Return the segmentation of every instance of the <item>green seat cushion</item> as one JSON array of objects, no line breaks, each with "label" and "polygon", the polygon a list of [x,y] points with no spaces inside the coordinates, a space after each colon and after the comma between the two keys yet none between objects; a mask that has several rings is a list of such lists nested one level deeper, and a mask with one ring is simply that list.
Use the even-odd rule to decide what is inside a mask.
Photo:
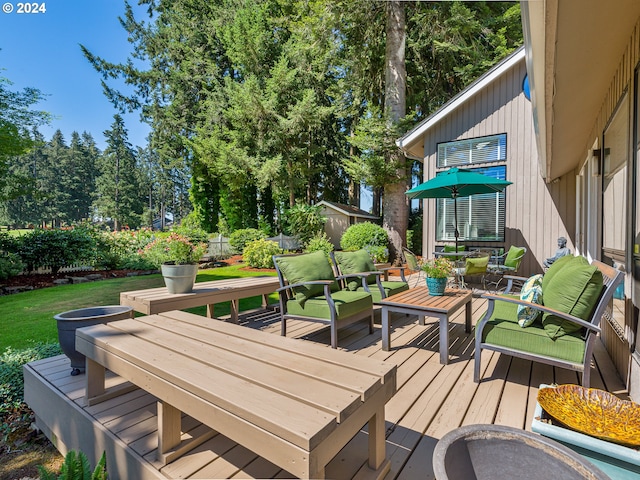
[{"label": "green seat cushion", "polygon": [[[342,275],[347,275],[357,273],[372,272],[377,270],[370,256],[366,250],[362,249],[361,250],[348,252],[347,251],[335,252],[334,253],[336,260],[340,267],[340,271]],[[351,290],[357,290],[358,288],[362,288],[362,283],[360,278],[354,278],[348,282],[347,287]],[[367,283],[375,283],[375,276],[369,276],[367,279]]]},{"label": "green seat cushion", "polygon": [[[385,292],[386,297],[396,294],[409,289],[407,282],[395,281],[381,281],[382,286]],[[382,298],[380,291],[377,285],[377,283],[369,284],[369,286],[373,303],[379,303]],[[365,292],[364,288],[361,286],[356,290],[359,292]]]},{"label": "green seat cushion", "polygon": [[[545,306],[574,316],[584,320],[590,316],[602,292],[604,284],[602,274],[598,268],[589,264],[585,257],[577,257],[556,273],[546,287],[543,286],[543,300]],[[555,315],[547,313],[543,315],[542,322],[547,333],[552,338],[557,338],[570,333],[580,331],[581,327],[576,324]]]},{"label": "green seat cushion", "polygon": [[[320,251],[316,251],[308,254],[280,257],[275,260],[284,277],[290,284],[321,280],[331,280],[335,282],[335,277],[331,266],[324,252]],[[303,303],[310,298],[319,295],[324,295],[324,285],[309,285],[294,289],[297,302]],[[332,290],[337,289],[337,284],[331,286]]]},{"label": "green seat cushion", "polygon": [[[338,320],[354,315],[372,308],[372,296],[365,292],[358,292],[343,290],[331,294],[335,304]],[[287,314],[305,316],[327,320],[331,320],[331,314],[327,300],[324,296],[310,298],[305,302],[301,303],[295,300],[289,300],[287,303]]]},{"label": "green seat cushion", "polygon": [[511,246],[508,252],[504,262],[504,266],[512,268],[517,269],[521,260],[521,259],[525,252],[525,249],[522,247]]},{"label": "green seat cushion", "polygon": [[550,338],[544,328],[538,320],[526,328],[521,328],[517,321],[517,305],[505,302],[496,301],[494,311],[492,316],[485,326],[482,333],[482,342],[524,352],[550,357],[577,363],[583,363],[585,348],[585,342],[581,337],[579,332],[568,334],[555,339]]},{"label": "green seat cushion", "polygon": [[465,264],[465,275],[474,275],[486,273],[489,260],[490,256],[485,256],[487,257],[467,258]]},{"label": "green seat cushion", "polygon": [[558,272],[567,266],[577,258],[579,258],[572,255],[567,255],[560,258],[553,263],[545,273],[543,278],[542,285],[543,293],[547,286]]},{"label": "green seat cushion", "polygon": [[[542,274],[537,274],[527,279],[521,289],[520,298],[521,300],[542,305],[543,303],[542,290]],[[521,305],[517,305],[517,314],[519,326],[524,328],[529,326],[541,316],[542,312],[532,307]]]},{"label": "green seat cushion", "polygon": [[[444,245],[443,248],[443,252],[445,253],[449,253],[456,252],[456,246],[454,245]],[[459,252],[464,251],[465,247],[465,245],[460,245],[457,247],[457,251]]]}]

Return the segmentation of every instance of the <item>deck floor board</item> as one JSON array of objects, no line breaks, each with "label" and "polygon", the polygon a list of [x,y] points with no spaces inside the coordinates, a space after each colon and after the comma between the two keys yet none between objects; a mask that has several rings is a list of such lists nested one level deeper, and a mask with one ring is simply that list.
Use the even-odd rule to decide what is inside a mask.
[{"label": "deck floor board", "polygon": [[[370,335],[364,321],[339,330],[339,349],[359,355],[397,364],[397,392],[386,405],[387,455],[391,462],[391,470],[385,479],[413,480],[434,478],[430,457],[439,438],[459,426],[478,423],[493,423],[529,429],[538,388],[541,383],[578,383],[578,373],[526,361],[488,351],[483,352],[482,383],[473,383],[474,336],[464,332],[464,309],[453,316],[450,326],[450,364],[439,364],[438,324],[428,317],[424,326],[419,326],[415,316],[392,313],[391,350],[382,351],[380,316],[377,311],[375,333]],[[134,450],[132,455],[156,472],[158,478],[291,478],[290,474],[220,434],[216,434],[204,443],[168,465],[162,466],[155,460],[157,449],[157,406],[153,396],[139,389],[90,407],[84,405],[84,374],[72,378],[68,360],[63,355],[30,364],[41,384],[76,408],[79,422],[82,417],[112,434],[116,440],[106,448]],[[327,467],[327,478],[353,478],[367,459],[367,433],[365,428],[343,448]],[[598,346],[591,378],[593,386],[624,394],[624,383],[618,376],[603,346]],[[331,348],[328,325],[292,320],[287,323],[287,336],[317,343]],[[281,334],[279,316],[272,310],[255,310],[241,314],[240,325],[277,335]],[[206,428],[190,417],[184,417],[183,439],[190,436],[189,430]],[[474,325],[483,313],[486,301],[475,297],[472,307]],[[73,439],[60,438],[62,448],[83,448],[73,444]],[[110,376],[109,383],[113,385],[123,382],[118,376]],[[43,418],[46,424],[55,420]]]}]

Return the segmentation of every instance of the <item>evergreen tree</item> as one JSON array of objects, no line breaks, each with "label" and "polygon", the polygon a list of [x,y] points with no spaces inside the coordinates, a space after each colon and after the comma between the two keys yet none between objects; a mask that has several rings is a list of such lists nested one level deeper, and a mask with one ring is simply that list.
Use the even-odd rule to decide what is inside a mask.
[{"label": "evergreen tree", "polygon": [[12,158],[25,154],[34,146],[34,140],[30,134],[30,130],[50,122],[50,116],[47,112],[31,110],[32,106],[43,100],[44,96],[39,90],[32,88],[26,88],[18,92],[10,91],[11,82],[4,78],[0,77],[0,201],[23,195],[25,186],[23,182],[24,178],[11,176],[9,170],[9,164]]},{"label": "evergreen tree", "polygon": [[143,197],[139,186],[136,159],[132,146],[128,141],[128,134],[121,116],[116,114],[110,129],[104,132],[107,142],[107,146],[99,162],[99,175],[96,181],[96,189],[97,197],[94,204],[97,214],[103,218],[111,220],[116,231],[124,226],[137,227],[141,221]]}]

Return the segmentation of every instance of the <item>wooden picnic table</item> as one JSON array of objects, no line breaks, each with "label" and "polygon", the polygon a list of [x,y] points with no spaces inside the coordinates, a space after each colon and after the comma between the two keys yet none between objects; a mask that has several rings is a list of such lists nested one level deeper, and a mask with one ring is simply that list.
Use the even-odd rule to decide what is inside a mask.
[{"label": "wooden picnic table", "polygon": [[472,313],[471,309],[472,291],[468,290],[446,288],[443,296],[434,296],[430,295],[427,287],[420,286],[388,297],[380,301],[382,322],[382,349],[388,351],[390,347],[390,323],[389,312],[396,312],[417,315],[420,325],[425,325],[425,316],[437,317],[439,324],[439,336],[440,364],[448,364],[449,350],[449,317],[464,305],[466,307],[465,316],[465,330],[468,334],[471,330]]},{"label": "wooden picnic table", "polygon": [[[381,480],[391,468],[385,450],[385,404],[396,391],[396,365],[320,346],[313,343],[259,331],[226,322],[212,322],[201,316],[181,311],[174,311],[77,329],[76,348],[87,357],[87,404],[95,404],[116,396],[120,392],[105,390],[105,374],[108,369],[158,398],[158,457],[161,463],[166,464],[212,437],[217,431],[300,478],[324,478],[325,465],[368,423],[368,461],[357,475]],[[181,428],[182,412],[204,424],[201,430],[184,433]]]},{"label": "wooden picnic table", "polygon": [[148,315],[175,310],[180,310],[207,305],[207,317],[214,318],[214,304],[229,301],[231,302],[231,320],[237,323],[240,299],[259,295],[263,296],[262,307],[266,308],[268,301],[267,296],[280,287],[279,281],[276,276],[259,276],[200,282],[195,284],[192,292],[181,294],[170,294],[166,287],[124,292],[120,293],[120,304],[130,306],[136,311]]}]

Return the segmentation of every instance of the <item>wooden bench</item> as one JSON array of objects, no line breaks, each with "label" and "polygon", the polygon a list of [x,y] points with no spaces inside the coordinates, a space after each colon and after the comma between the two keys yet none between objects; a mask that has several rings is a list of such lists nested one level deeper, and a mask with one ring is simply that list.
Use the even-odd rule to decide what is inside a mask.
[{"label": "wooden bench", "polygon": [[207,282],[200,282],[195,284],[192,292],[181,294],[170,294],[166,287],[124,292],[120,293],[120,304],[130,306],[136,311],[148,315],[175,310],[180,310],[207,305],[207,317],[214,317],[214,304],[231,301],[231,320],[237,323],[240,299],[255,296],[263,296],[262,305],[264,309],[268,304],[267,295],[276,291],[280,286],[277,276],[260,276],[219,280]]},{"label": "wooden bench", "polygon": [[[118,394],[105,388],[105,373],[108,369],[158,398],[158,458],[163,463],[168,463],[211,437],[213,429],[300,478],[323,478],[326,464],[367,424],[369,437],[368,464],[363,466],[361,475],[382,479],[391,466],[385,456],[385,431],[384,406],[396,390],[396,366],[342,351],[337,351],[308,342],[279,336],[224,322],[212,322],[204,317],[180,311],[125,320],[78,329],[75,347],[87,357],[87,402],[94,404]],[[181,431],[181,412],[205,424],[201,436],[187,435]]]}]

